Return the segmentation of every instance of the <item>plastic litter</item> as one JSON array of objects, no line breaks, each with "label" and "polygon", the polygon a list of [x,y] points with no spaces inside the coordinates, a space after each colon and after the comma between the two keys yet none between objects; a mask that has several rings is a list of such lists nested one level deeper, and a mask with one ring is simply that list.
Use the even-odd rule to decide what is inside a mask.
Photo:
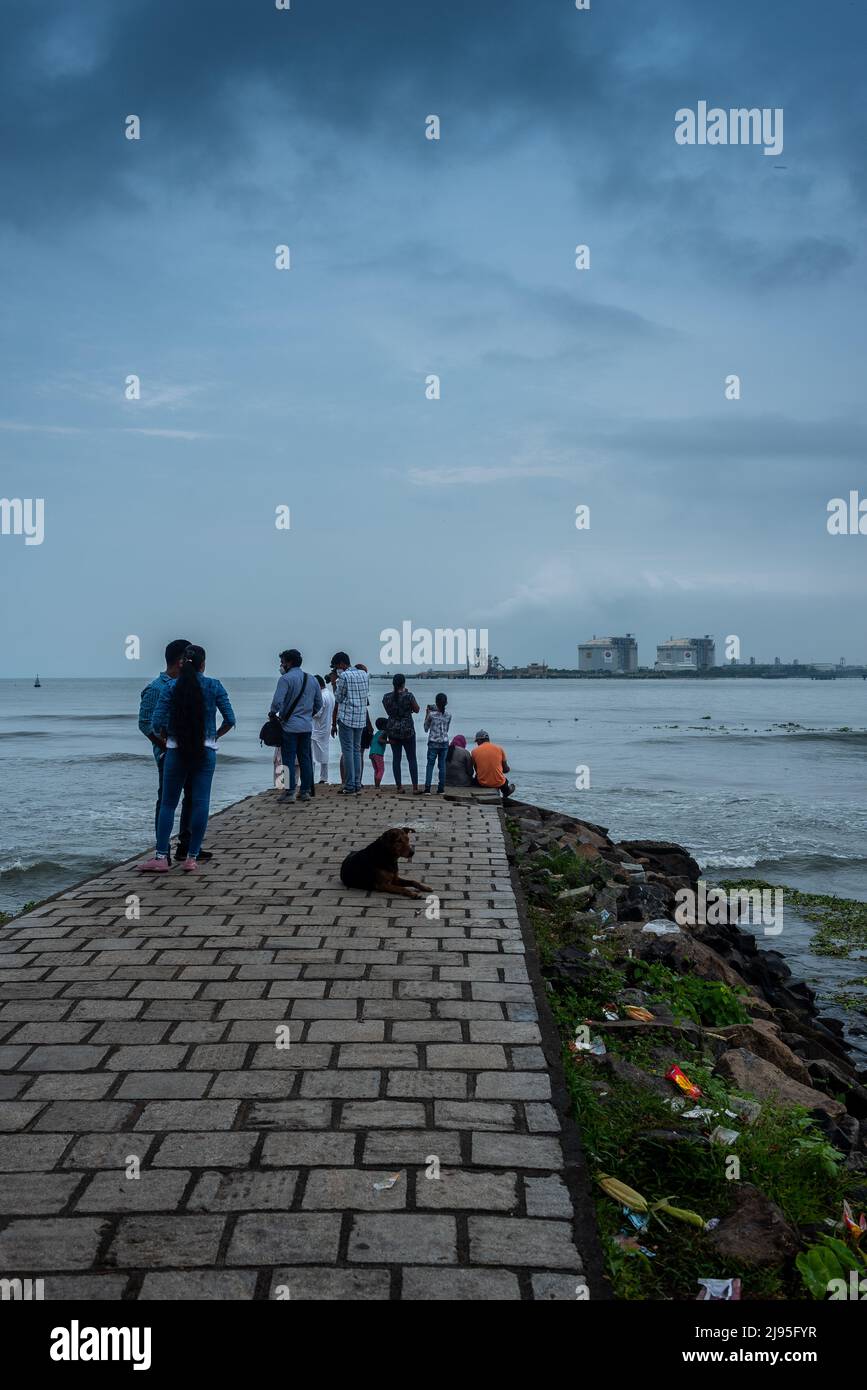
[{"label": "plastic litter", "polygon": [[710,1135],[711,1141],[724,1145],[734,1145],[740,1136],[740,1132],[720,1126],[716,1126],[712,1131]]},{"label": "plastic litter", "polygon": [[653,1021],[654,1015],[648,1010],[639,1006],[631,1005],[625,1006],[625,1012],[629,1018],[636,1021],[647,1022]]},{"label": "plastic litter", "polygon": [[842,1212],[844,1225],[849,1233],[857,1243],[867,1230],[867,1216],[863,1211],[860,1215],[860,1218],[856,1221],[851,1207],[848,1201],[844,1200]]},{"label": "plastic litter", "polygon": [[728,1279],[700,1279],[696,1282],[701,1286],[701,1291],[697,1297],[697,1301],[732,1301],[741,1299],[741,1278],[730,1278]]},{"label": "plastic litter", "polygon": [[679,1066],[673,1065],[665,1075],[667,1079],[671,1080],[675,1084],[687,1095],[694,1100],[699,1099],[702,1095],[700,1088],[692,1083]]},{"label": "plastic litter", "polygon": [[720,1218],[715,1217],[708,1220],[705,1225],[705,1231],[711,1231],[717,1227],[720,1223]]},{"label": "plastic litter", "polygon": [[615,1021],[619,1019],[619,1013],[611,1006],[605,1006],[603,1009],[603,1014],[606,1020],[611,1021]]},{"label": "plastic litter", "polygon": [[603,923],[608,921],[612,915],[608,910],[604,909],[599,913],[600,919]]},{"label": "plastic litter", "polygon": [[575,1053],[588,1052],[594,1055],[605,1055],[607,1051],[604,1041],[599,1037],[592,1038],[589,1042],[579,1041],[576,1036],[576,1040],[568,1044],[570,1051]]},{"label": "plastic litter", "polygon": [[378,1192],[388,1190],[394,1187],[401,1177],[401,1173],[397,1173],[386,1179],[378,1181],[373,1184],[373,1190]]},{"label": "plastic litter", "polygon": [[643,1213],[637,1212],[626,1206],[621,1209],[627,1219],[635,1229],[642,1231],[646,1229],[649,1223],[649,1213]]},{"label": "plastic litter", "polygon": [[698,1106],[694,1106],[689,1110],[682,1110],[682,1118],[687,1119],[707,1119],[713,1116],[713,1110],[709,1108],[703,1108]]},{"label": "plastic litter", "polygon": [[680,934],[681,930],[679,926],[669,920],[663,919],[659,919],[646,923],[642,927],[642,932],[658,935],[665,935]]}]

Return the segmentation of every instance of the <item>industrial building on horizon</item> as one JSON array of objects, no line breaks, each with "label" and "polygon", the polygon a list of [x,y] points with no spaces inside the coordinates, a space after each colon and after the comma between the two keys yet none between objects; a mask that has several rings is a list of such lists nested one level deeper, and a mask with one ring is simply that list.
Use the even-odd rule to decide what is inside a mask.
[{"label": "industrial building on horizon", "polygon": [[[621,674],[630,674],[638,671],[638,645],[634,636],[628,633],[624,636],[594,637],[578,646],[579,672]],[[715,642],[707,633],[704,637],[674,638],[658,645],[654,670],[661,672],[681,673],[691,671],[705,671],[715,666]]]},{"label": "industrial building on horizon", "polygon": [[638,649],[637,642],[632,633],[622,637],[593,638],[589,641],[579,645],[579,672],[607,672],[617,674],[625,674],[638,671]]},{"label": "industrial building on horizon", "polygon": [[683,638],[672,638],[657,646],[656,670],[666,672],[700,671],[709,669],[715,665],[715,644],[712,637],[707,634],[703,637]]}]

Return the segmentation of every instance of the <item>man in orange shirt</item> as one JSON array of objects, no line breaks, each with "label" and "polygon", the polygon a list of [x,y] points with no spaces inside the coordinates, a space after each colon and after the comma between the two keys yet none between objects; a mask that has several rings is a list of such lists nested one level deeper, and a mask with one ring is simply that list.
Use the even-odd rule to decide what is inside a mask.
[{"label": "man in orange shirt", "polygon": [[515,790],[515,784],[508,781],[505,774],[509,772],[509,767],[504,750],[491,742],[489,734],[484,730],[478,730],[475,736],[476,745],[471,754],[474,765],[478,786],[500,790],[504,802]]}]

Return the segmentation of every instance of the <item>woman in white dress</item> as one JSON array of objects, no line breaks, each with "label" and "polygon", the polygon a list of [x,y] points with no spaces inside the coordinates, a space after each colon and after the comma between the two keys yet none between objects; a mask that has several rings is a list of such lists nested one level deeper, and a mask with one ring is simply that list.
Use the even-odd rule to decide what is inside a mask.
[{"label": "woman in white dress", "polygon": [[314,762],[318,767],[319,772],[318,781],[326,784],[328,780],[331,729],[334,705],[333,687],[317,674],[316,679],[319,683],[322,695],[322,708],[313,718],[312,743],[312,754]]}]

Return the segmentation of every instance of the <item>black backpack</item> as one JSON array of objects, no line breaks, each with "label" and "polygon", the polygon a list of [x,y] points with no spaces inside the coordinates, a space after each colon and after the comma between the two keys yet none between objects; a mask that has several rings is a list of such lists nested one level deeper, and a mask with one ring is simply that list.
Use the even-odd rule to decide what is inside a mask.
[{"label": "black backpack", "polygon": [[290,718],[303,694],[309,677],[307,673],[303,673],[303,679],[298,693],[288,708],[283,710],[280,714],[270,713],[267,720],[260,731],[260,744],[270,747],[281,747],[283,733],[282,724]]}]

